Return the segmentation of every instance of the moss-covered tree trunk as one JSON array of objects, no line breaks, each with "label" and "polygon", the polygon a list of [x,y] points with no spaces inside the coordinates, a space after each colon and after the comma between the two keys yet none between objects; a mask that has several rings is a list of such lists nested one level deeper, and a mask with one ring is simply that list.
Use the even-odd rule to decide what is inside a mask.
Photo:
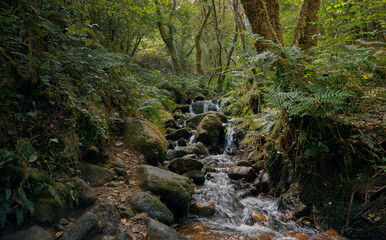
[{"label": "moss-covered tree trunk", "polygon": [[182,72],[182,68],[179,60],[174,42],[172,36],[169,36],[167,33],[161,10],[160,9],[158,5],[156,10],[158,17],[158,26],[160,33],[162,39],[167,47],[172,61],[173,67],[173,69],[176,74],[180,74]]},{"label": "moss-covered tree trunk", "polygon": [[211,7],[206,14],[203,22],[195,37],[196,58],[196,63],[197,73],[203,75],[205,74],[202,68],[201,60],[202,54],[201,46],[200,45],[200,41],[202,34],[204,28],[210,15],[212,8],[213,7]]},{"label": "moss-covered tree trunk", "polygon": [[317,45],[317,36],[319,32],[317,23],[318,19],[317,12],[320,7],[320,0],[303,0],[303,2],[300,10],[298,16],[294,32],[294,37],[293,44],[303,49],[307,50],[312,47]]},{"label": "moss-covered tree trunk", "polygon": [[251,25],[252,32],[259,35],[265,39],[259,40],[254,43],[255,47],[257,51],[263,51],[269,48],[269,44],[266,44],[264,40],[270,40],[278,44],[283,44],[279,15],[280,11],[280,6],[278,0],[241,0],[247,17]]}]

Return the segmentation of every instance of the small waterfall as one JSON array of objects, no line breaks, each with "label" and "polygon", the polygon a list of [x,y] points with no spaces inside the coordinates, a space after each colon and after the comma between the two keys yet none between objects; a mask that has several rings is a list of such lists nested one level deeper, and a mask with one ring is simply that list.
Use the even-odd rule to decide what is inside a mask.
[{"label": "small waterfall", "polygon": [[195,116],[196,115],[193,110],[193,106],[194,102],[192,99],[191,102],[189,105],[189,111],[186,115],[189,117]]},{"label": "small waterfall", "polygon": [[229,127],[228,126],[227,131],[225,137],[225,141],[224,154],[235,155],[237,152],[237,146],[235,138],[235,132],[233,128]]},{"label": "small waterfall", "polygon": [[208,112],[208,108],[210,103],[212,102],[210,101],[206,101],[204,102],[203,113],[204,113]]},{"label": "small waterfall", "polygon": [[196,133],[196,130],[192,130],[192,135],[189,139],[189,143],[193,143]]}]

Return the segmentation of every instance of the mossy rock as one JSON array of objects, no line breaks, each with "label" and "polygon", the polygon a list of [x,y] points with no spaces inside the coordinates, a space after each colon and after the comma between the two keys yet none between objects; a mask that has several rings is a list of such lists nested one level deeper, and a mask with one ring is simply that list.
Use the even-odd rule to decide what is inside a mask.
[{"label": "mossy rock", "polygon": [[165,129],[170,128],[177,128],[176,122],[175,121],[173,115],[168,112],[164,110],[159,110],[156,119],[157,127],[162,131],[160,132],[165,133]]},{"label": "mossy rock", "polygon": [[215,114],[207,114],[201,121],[198,127],[197,128],[196,135],[194,139],[195,143],[199,141],[205,144],[210,150],[214,150],[218,149],[220,145],[224,140],[225,133],[224,132],[225,128],[224,127],[219,119]]},{"label": "mossy rock", "polygon": [[178,149],[170,150],[167,152],[166,159],[168,161],[172,160],[176,158],[181,158],[187,155],[191,154],[202,155],[206,155],[207,151],[205,145],[201,142],[199,142],[192,146],[179,147]]},{"label": "mossy rock", "polygon": [[64,218],[68,216],[71,212],[71,210],[64,200],[56,200],[53,198],[40,198],[35,204],[35,210],[34,212],[33,219],[39,222],[46,224],[51,224],[56,222],[62,218]]},{"label": "mossy rock", "polygon": [[131,147],[143,154],[147,163],[154,166],[158,165],[158,163],[163,163],[167,152],[168,142],[157,127],[146,119],[137,117],[133,118],[128,118],[126,124],[125,139],[129,147]]},{"label": "mossy rock", "polygon": [[200,123],[204,117],[210,114],[214,114],[222,123],[226,123],[227,121],[227,117],[223,114],[219,112],[210,111],[208,112],[196,115],[190,118],[186,121],[187,125],[188,126],[197,127]]},{"label": "mossy rock", "polygon": [[174,215],[176,220],[177,220],[185,216],[188,212],[190,206],[190,202],[191,198],[190,195],[194,190],[194,186],[189,178],[161,169],[151,166],[145,165],[140,167],[138,171],[139,175],[140,183],[140,187],[145,190],[149,190],[155,194],[161,196],[160,200],[172,211]]}]

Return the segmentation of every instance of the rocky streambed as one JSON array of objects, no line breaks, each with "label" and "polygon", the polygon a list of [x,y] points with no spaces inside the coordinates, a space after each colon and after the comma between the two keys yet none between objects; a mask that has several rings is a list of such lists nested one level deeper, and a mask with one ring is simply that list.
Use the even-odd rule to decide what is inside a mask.
[{"label": "rocky streambed", "polygon": [[[116,143],[107,161],[84,163],[81,174],[81,187],[78,191],[79,197],[83,199],[82,208],[78,209],[78,214],[55,214],[59,208],[51,206],[49,211],[41,211],[41,219],[36,219],[42,226],[52,226],[44,229],[37,225],[4,237],[4,239],[80,239],[148,239],[152,240],[165,239],[331,239],[343,239],[333,230],[323,231],[314,226],[311,219],[303,218],[296,218],[296,214],[304,208],[297,194],[296,185],[290,186],[293,190],[277,199],[266,194],[272,186],[269,174],[265,169],[259,169],[253,166],[253,160],[243,159],[238,155],[238,134],[232,127],[232,121],[218,111],[218,100],[202,100],[178,107],[173,116],[166,115],[163,122],[166,131],[164,136],[155,125],[142,118],[130,118],[125,121],[124,138]],[[135,149],[139,155],[129,153],[129,149]],[[47,218],[51,213],[54,217],[47,222]]]}]

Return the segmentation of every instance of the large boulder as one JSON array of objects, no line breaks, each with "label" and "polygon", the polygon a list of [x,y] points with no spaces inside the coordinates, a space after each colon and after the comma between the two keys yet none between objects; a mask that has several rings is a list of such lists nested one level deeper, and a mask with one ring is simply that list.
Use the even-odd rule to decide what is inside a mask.
[{"label": "large boulder", "polygon": [[181,158],[187,155],[193,154],[200,155],[206,155],[207,153],[207,151],[205,145],[202,143],[200,142],[192,146],[179,147],[178,149],[170,150],[167,152],[166,159],[168,161],[172,160],[176,158]]},{"label": "large boulder", "polygon": [[174,216],[172,212],[157,198],[147,193],[141,192],[133,194],[130,198],[130,203],[134,210],[139,213],[145,212],[148,216],[161,222],[168,225],[172,224],[174,219]]},{"label": "large boulder", "polygon": [[168,144],[166,139],[155,125],[145,119],[136,117],[134,118],[128,118],[126,124],[125,139],[129,147],[131,147],[142,153],[144,155],[146,163],[152,165],[156,166],[159,162],[161,163],[165,160]]},{"label": "large boulder", "polygon": [[182,174],[190,170],[201,170],[203,167],[203,165],[200,160],[192,158],[176,158],[178,159],[173,159],[169,164],[168,166],[169,170],[170,170],[178,174]]},{"label": "large boulder", "polygon": [[139,177],[139,186],[145,190],[149,190],[155,194],[160,196],[160,200],[172,211],[174,215],[177,220],[185,216],[189,210],[191,197],[190,196],[194,189],[194,185],[193,185],[188,177],[182,176],[175,173],[147,165],[143,165],[138,169]]},{"label": "large boulder", "polygon": [[251,167],[237,166],[229,169],[227,173],[229,177],[230,178],[236,180],[240,179],[244,179],[249,182],[253,181],[257,176],[253,168]]},{"label": "large boulder", "polygon": [[204,143],[210,150],[214,150],[218,149],[220,145],[224,140],[224,136],[225,136],[224,132],[225,128],[215,114],[209,114],[203,118],[197,128],[196,134],[194,139],[195,143],[199,141]]},{"label": "large boulder", "polygon": [[54,234],[38,226],[33,226],[26,230],[19,231],[13,234],[5,236],[5,237],[1,239],[5,240],[50,240],[54,240],[55,239]]},{"label": "large boulder", "polygon": [[190,131],[186,128],[180,128],[182,129],[174,130],[172,131],[165,136],[167,140],[179,140],[180,138],[189,139],[189,138],[191,135]]},{"label": "large boulder", "polygon": [[70,206],[64,201],[62,200],[58,201],[53,198],[41,198],[35,202],[35,209],[33,217],[34,220],[44,224],[51,224],[56,222],[60,219],[68,216],[71,212]]},{"label": "large boulder", "polygon": [[87,212],[70,227],[64,231],[63,235],[61,236],[61,240],[81,240],[86,236],[94,235],[98,227],[98,220],[96,216],[92,213],[91,212]]},{"label": "large boulder", "polygon": [[187,120],[186,119],[186,124],[189,126],[196,127],[200,124],[201,120],[206,116],[210,114],[214,114],[222,123],[226,123],[227,121],[227,117],[223,114],[219,112],[210,111],[205,113],[193,116]]},{"label": "large boulder", "polygon": [[109,169],[102,167],[96,166],[96,165],[84,162],[81,171],[81,175],[83,179],[90,183],[90,186],[94,187],[103,185],[108,182],[112,180],[113,180],[114,176],[115,176],[115,172]]},{"label": "large boulder", "polygon": [[146,218],[145,221],[148,228],[148,238],[146,239],[169,240],[188,240],[188,239],[173,229],[151,218]]}]

